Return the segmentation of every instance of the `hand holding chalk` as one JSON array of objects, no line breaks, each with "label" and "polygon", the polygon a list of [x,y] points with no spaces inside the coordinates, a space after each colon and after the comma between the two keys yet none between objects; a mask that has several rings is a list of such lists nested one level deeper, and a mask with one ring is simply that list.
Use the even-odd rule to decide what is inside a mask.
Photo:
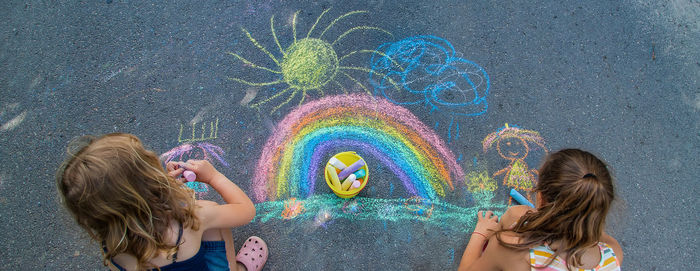
[{"label": "hand holding chalk", "polygon": [[188,182],[192,182],[196,180],[196,175],[193,171],[187,170],[185,170],[182,175]]},{"label": "hand holding chalk", "polygon": [[176,165],[175,164],[175,169],[179,169],[180,167],[186,170],[183,171],[182,175],[184,179],[188,182],[192,182],[196,180],[196,174],[192,171],[185,168],[184,163],[181,162]]},{"label": "hand holding chalk", "polygon": [[[168,162],[166,166],[170,176],[174,178],[183,178],[182,182],[189,181],[194,181],[208,184],[214,180],[220,178],[227,178],[222,174],[207,160],[195,160],[191,159],[186,162]],[[191,171],[191,173],[185,172],[187,171]]]}]

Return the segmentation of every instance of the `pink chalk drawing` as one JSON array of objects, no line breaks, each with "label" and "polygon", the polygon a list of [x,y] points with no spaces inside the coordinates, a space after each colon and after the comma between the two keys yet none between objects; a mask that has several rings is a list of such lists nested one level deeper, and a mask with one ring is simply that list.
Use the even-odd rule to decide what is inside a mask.
[{"label": "pink chalk drawing", "polygon": [[[228,163],[223,159],[224,151],[219,147],[210,143],[198,142],[193,143],[187,143],[176,147],[160,155],[160,159],[165,163],[173,161],[186,161],[191,159],[202,160],[206,160],[212,163],[217,161],[226,167],[230,167]],[[206,184],[198,182],[187,182],[186,186],[192,189],[200,197],[207,194],[209,189]]]},{"label": "pink chalk drawing", "polygon": [[[186,161],[191,159],[200,160],[206,160],[212,163],[218,162],[226,167],[230,167],[228,163],[223,159],[224,153],[223,148],[203,141],[207,140],[216,139],[218,136],[218,125],[219,121],[217,117],[216,121],[211,121],[207,127],[207,123],[202,123],[200,132],[198,124],[192,122],[191,134],[190,138],[183,138],[183,132],[184,128],[181,124],[178,139],[178,143],[184,143],[160,155],[160,159],[166,164],[172,161]],[[192,189],[199,196],[207,194],[208,188],[206,184],[198,182],[187,182],[186,186]]]}]

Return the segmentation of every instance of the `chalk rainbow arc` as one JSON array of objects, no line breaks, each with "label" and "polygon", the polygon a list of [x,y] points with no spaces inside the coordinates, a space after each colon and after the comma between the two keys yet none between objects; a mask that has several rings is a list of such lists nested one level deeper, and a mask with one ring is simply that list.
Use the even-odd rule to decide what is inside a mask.
[{"label": "chalk rainbow arc", "polygon": [[348,150],[356,150],[359,155],[372,157],[394,173],[401,181],[408,193],[430,199],[444,196],[447,189],[454,189],[452,182],[453,178],[460,180],[465,176],[463,169],[457,162],[454,155],[436,133],[424,124],[408,110],[383,99],[379,99],[366,94],[347,94],[327,97],[301,105],[286,116],[276,127],[272,136],[267,140],[257,165],[253,182],[253,197],[258,202],[294,197],[305,198],[313,195],[316,184],[323,181],[321,171],[326,159],[341,147]]}]

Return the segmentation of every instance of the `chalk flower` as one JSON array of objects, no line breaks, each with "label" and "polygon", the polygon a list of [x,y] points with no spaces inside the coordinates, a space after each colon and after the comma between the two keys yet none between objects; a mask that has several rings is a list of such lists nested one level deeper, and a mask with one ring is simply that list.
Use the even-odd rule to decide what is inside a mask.
[{"label": "chalk flower", "polygon": [[486,170],[478,172],[475,171],[469,172],[465,178],[465,183],[469,191],[473,193],[483,191],[495,191],[497,187],[494,179],[490,176]]}]

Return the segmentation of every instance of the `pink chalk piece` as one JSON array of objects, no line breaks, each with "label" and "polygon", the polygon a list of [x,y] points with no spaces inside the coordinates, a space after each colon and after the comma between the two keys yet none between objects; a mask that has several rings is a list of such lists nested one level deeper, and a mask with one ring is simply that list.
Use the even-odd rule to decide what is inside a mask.
[{"label": "pink chalk piece", "polygon": [[351,186],[351,188],[359,188],[361,186],[361,182],[358,180],[357,180],[353,182]]},{"label": "pink chalk piece", "polygon": [[366,164],[365,163],[363,159],[360,159],[343,170],[338,174],[338,178],[341,180],[343,180],[356,171]]},{"label": "pink chalk piece", "polygon": [[196,180],[196,175],[193,171],[187,170],[185,170],[182,175],[188,182],[192,182]]}]

